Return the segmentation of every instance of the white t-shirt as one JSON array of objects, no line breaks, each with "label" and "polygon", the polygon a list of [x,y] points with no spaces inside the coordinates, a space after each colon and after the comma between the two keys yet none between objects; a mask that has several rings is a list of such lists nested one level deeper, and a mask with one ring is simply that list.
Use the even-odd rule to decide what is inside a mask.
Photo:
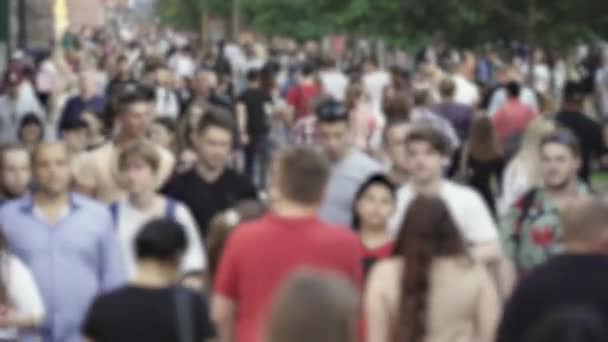
[{"label": "white t-shirt", "polygon": [[329,71],[321,72],[319,76],[322,84],[324,93],[325,93],[331,96],[336,100],[341,101],[345,101],[346,92],[348,85],[348,78],[342,73],[335,70]]},{"label": "white t-shirt", "polygon": [[156,90],[156,117],[168,117],[177,120],[179,115],[179,103],[176,94],[172,91],[166,88],[158,87]]},{"label": "white t-shirt", "polygon": [[[8,297],[11,305],[11,309],[14,310],[17,315],[43,319],[45,314],[45,309],[39,291],[32,274],[28,268],[18,258],[11,255],[5,255],[5,267],[2,269]],[[0,339],[17,339],[18,333],[17,328],[5,328],[0,330]]]},{"label": "white t-shirt", "polygon": [[[136,237],[143,225],[152,219],[166,217],[167,212],[164,210],[154,213],[145,213],[134,207],[125,198],[116,204],[117,231],[126,274],[128,279],[132,279],[136,275],[137,267],[135,247],[135,241]],[[182,203],[176,202],[174,214],[174,219],[184,226],[187,239],[187,248],[182,260],[180,269],[184,274],[192,271],[201,271],[206,269],[207,265],[206,253],[195,221],[189,210]]]},{"label": "white t-shirt", "polygon": [[390,76],[387,72],[380,70],[365,74],[363,77],[363,84],[367,93],[370,97],[370,101],[372,104],[374,110],[378,113],[382,113],[382,102],[384,90],[386,86],[390,84]]},{"label": "white t-shirt", "polygon": [[478,87],[472,82],[460,75],[456,75],[452,78],[455,84],[455,90],[454,101],[468,106],[475,107],[480,101],[480,93]]},{"label": "white t-shirt", "polygon": [[[466,243],[471,243],[475,244],[498,240],[498,230],[489,210],[479,194],[470,188],[450,181],[444,180],[440,186],[441,187],[439,196],[445,203],[464,239]],[[398,191],[397,198],[397,209],[395,214],[389,223],[389,233],[393,236],[398,235],[400,229],[410,204],[414,200],[416,193],[411,184],[406,184]]]}]

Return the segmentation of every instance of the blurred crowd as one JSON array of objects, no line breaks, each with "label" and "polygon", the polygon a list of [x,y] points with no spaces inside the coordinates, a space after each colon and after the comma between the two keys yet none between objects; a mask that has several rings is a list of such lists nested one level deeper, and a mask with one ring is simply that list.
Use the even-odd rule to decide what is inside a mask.
[{"label": "blurred crowd", "polygon": [[69,31],[47,51],[16,51],[3,72],[0,100],[0,341],[143,341],[392,342],[554,342],[608,341],[608,277],[608,205],[593,177],[608,166],[608,49],[582,45],[560,52],[517,44],[470,51],[435,45],[415,54],[389,50],[381,56],[354,43],[335,50],[313,41],[300,43],[287,39],[266,40],[246,32],[235,42],[202,43],[196,35],[155,26],[117,24]]}]

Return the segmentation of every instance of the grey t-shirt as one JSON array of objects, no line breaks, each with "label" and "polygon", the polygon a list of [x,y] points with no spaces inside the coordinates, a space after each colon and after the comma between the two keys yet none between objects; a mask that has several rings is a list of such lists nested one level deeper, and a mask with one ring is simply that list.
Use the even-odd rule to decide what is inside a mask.
[{"label": "grey t-shirt", "polygon": [[354,198],[358,189],[369,177],[375,173],[381,172],[381,165],[363,152],[354,149],[347,157],[333,165],[332,170],[326,192],[325,198],[320,211],[321,218],[332,224],[348,227],[352,227],[352,210]]}]

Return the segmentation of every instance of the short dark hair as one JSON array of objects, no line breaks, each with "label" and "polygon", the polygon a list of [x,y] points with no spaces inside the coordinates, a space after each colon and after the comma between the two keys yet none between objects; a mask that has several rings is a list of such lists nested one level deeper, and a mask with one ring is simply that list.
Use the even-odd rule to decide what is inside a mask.
[{"label": "short dark hair", "polygon": [[300,70],[301,74],[306,77],[311,75],[314,73],[315,69],[314,65],[310,62],[307,62],[303,64]]},{"label": "short dark hair", "polygon": [[218,109],[210,109],[205,112],[199,121],[197,129],[197,133],[202,133],[211,127],[221,128],[228,131],[233,135],[236,129],[236,125],[232,116],[228,112]]},{"label": "short dark hair", "polygon": [[546,135],[541,139],[540,147],[541,149],[549,144],[558,144],[562,145],[566,147],[571,151],[574,156],[579,157],[581,156],[581,149],[580,142],[577,136],[570,131],[569,129],[565,128],[560,128],[555,131]]},{"label": "short dark hair", "polygon": [[445,78],[440,82],[439,86],[439,90],[441,98],[445,100],[446,99],[452,99],[455,93],[455,89],[456,89],[454,81],[450,78]]},{"label": "short dark hair", "polygon": [[187,245],[187,241],[184,227],[176,221],[171,219],[164,218],[152,220],[145,224],[137,235],[135,243],[136,254],[139,260],[147,258],[162,261],[171,261],[180,256],[186,249]]},{"label": "short dark hair", "polygon": [[313,204],[321,201],[329,176],[330,169],[329,162],[323,154],[313,148],[304,146],[297,146],[287,149],[282,153],[278,160],[279,175],[277,177],[281,193],[289,199],[302,204]]},{"label": "short dark hair", "polygon": [[59,130],[61,132],[72,131],[76,131],[81,129],[85,129],[88,127],[86,122],[83,120],[79,118],[74,118],[76,119],[64,120],[60,123]]},{"label": "short dark hair", "polygon": [[433,128],[427,127],[417,127],[412,129],[408,135],[406,139],[406,144],[410,144],[414,142],[425,142],[429,144],[433,149],[442,155],[446,156],[451,153],[450,145],[446,137],[439,131]]},{"label": "short dark hair", "polygon": [[320,100],[316,108],[316,116],[317,122],[322,123],[332,123],[344,121],[348,121],[348,113],[346,107],[342,103],[331,98]]},{"label": "short dark hair", "polygon": [[506,84],[506,89],[507,93],[510,98],[518,98],[520,95],[521,91],[521,87],[518,82],[511,81]]},{"label": "short dark hair", "polygon": [[246,78],[248,82],[254,82],[259,81],[261,73],[259,69],[252,69],[248,71],[246,75]]},{"label": "short dark hair", "polygon": [[170,117],[159,117],[154,120],[154,123],[158,124],[162,126],[168,131],[172,133],[175,133],[177,129],[177,124],[176,120]]},{"label": "short dark hair", "polygon": [[141,102],[149,102],[149,97],[150,95],[147,89],[141,85],[137,83],[128,83],[120,88],[116,98],[116,102],[117,114],[120,115],[126,113],[133,104]]},{"label": "short dark hair", "polygon": [[361,222],[357,210],[357,204],[361,199],[368,189],[375,185],[380,185],[387,189],[391,195],[394,201],[396,201],[397,191],[397,187],[386,175],[379,173],[370,176],[358,189],[353,202],[353,206],[352,213],[353,215],[352,226],[355,230],[359,230]]},{"label": "short dark hair", "polygon": [[578,104],[582,103],[584,99],[584,92],[581,85],[577,82],[572,81],[568,81],[565,85],[563,91],[563,95],[564,101],[566,101]]}]

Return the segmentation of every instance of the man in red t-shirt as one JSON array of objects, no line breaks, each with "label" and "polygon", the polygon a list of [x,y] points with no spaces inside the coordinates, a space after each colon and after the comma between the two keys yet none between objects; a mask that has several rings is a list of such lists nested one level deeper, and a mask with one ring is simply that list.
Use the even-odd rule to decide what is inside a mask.
[{"label": "man in red t-shirt", "polygon": [[315,82],[314,75],[314,70],[311,64],[304,64],[300,71],[300,79],[297,85],[293,86],[287,93],[287,101],[294,109],[296,116],[296,120],[298,120],[313,114],[314,110],[313,105],[313,100],[320,94],[320,86]]},{"label": "man in red t-shirt", "polygon": [[523,133],[529,123],[535,118],[537,114],[534,108],[524,103],[520,99],[520,92],[521,88],[519,84],[515,82],[509,82],[506,86],[508,97],[507,101],[493,117],[493,124],[497,131],[502,144],[508,147],[509,141],[511,139],[518,139]]},{"label": "man in red t-shirt", "polygon": [[321,221],[317,215],[329,175],[328,161],[316,151],[307,147],[295,147],[283,153],[273,166],[274,175],[269,190],[272,202],[271,212],[262,218],[240,226],[228,240],[215,278],[212,314],[217,325],[220,341],[256,342],[263,340],[265,324],[269,308],[276,290],[284,279],[301,267],[339,273],[360,286],[362,281],[362,273],[358,241],[354,234],[344,229],[339,229]]}]

